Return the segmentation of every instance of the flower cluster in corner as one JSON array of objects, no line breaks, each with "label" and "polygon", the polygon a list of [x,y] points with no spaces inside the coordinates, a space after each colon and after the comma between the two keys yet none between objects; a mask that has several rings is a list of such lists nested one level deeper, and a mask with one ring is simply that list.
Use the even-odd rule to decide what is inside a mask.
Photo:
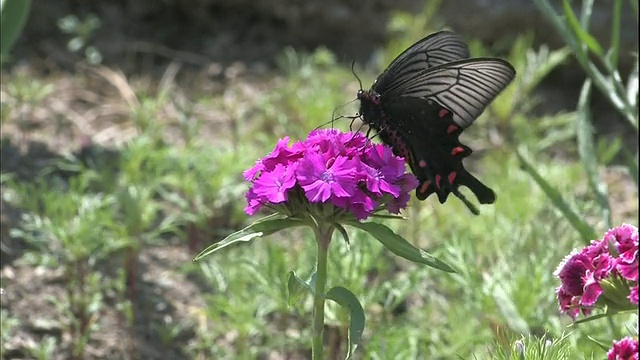
[{"label": "flower cluster in corner", "polygon": [[610,230],[599,240],[592,241],[590,245],[579,251],[574,251],[563,260],[554,274],[560,279],[561,284],[556,291],[561,311],[575,319],[581,311],[585,316],[589,315],[598,301],[607,306],[619,309],[635,308],[638,304],[638,228],[628,224],[624,224],[616,228]]},{"label": "flower cluster in corner", "polygon": [[614,341],[612,348],[608,351],[607,356],[607,360],[638,360],[638,353],[639,349],[638,344],[638,338],[625,337],[619,341]]},{"label": "flower cluster in corner", "polygon": [[409,191],[417,187],[418,182],[414,176],[406,172],[405,162],[403,158],[395,156],[390,148],[379,144],[372,144],[362,133],[356,132],[343,133],[335,129],[322,129],[311,132],[306,140],[297,142],[290,147],[288,137],[279,140],[273,151],[243,173],[245,179],[251,182],[252,186],[246,195],[248,206],[244,209],[247,214],[252,215],[259,211],[264,205],[289,214],[296,213],[296,209],[309,208],[309,204],[327,204],[339,212],[349,213],[359,220],[364,220],[377,211],[384,209],[397,215],[407,204],[410,197]]}]

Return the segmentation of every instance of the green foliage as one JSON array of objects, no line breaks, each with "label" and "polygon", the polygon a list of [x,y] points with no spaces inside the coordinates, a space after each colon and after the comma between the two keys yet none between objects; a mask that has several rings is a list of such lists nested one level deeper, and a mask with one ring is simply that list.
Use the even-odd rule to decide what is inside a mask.
[{"label": "green foliage", "polygon": [[32,75],[22,71],[17,71],[14,77],[6,83],[7,100],[2,99],[2,115],[1,120],[3,125],[9,118],[13,117],[17,118],[18,126],[25,129],[28,127],[27,120],[37,106],[49,95],[54,91],[52,84],[44,84],[37,79],[34,79]]},{"label": "green foliage", "polygon": [[[594,1],[583,1],[580,20],[574,13],[568,0],[563,1],[563,15],[557,15],[547,0],[536,0],[536,4],[553,25],[573,52],[578,62],[589,77],[586,81],[581,92],[574,121],[576,130],[578,153],[583,166],[590,192],[594,198],[598,212],[602,220],[601,228],[607,229],[612,227],[611,210],[606,185],[601,179],[598,170],[599,165],[608,161],[621,147],[619,142],[615,142],[609,146],[603,145],[596,146],[593,134],[590,106],[591,87],[593,83],[607,98],[618,112],[630,122],[637,133],[638,127],[637,80],[637,55],[635,56],[634,67],[629,76],[626,87],[620,76],[618,69],[620,26],[620,15],[622,7],[622,0],[613,0],[613,14],[611,48],[605,53],[601,46],[593,36],[588,33],[589,23]],[[584,243],[596,238],[598,225],[589,225],[580,214],[571,208],[566,197],[536,172],[535,167],[528,163],[523,156],[519,155],[524,168],[544,190],[550,199],[582,236]],[[637,174],[637,155],[635,160],[630,159],[627,166],[630,174]],[[595,60],[605,69],[600,69]]]},{"label": "green foliage", "polygon": [[4,345],[10,338],[10,336],[14,335],[15,330],[20,323],[20,320],[16,318],[11,316],[5,308],[0,311],[0,336]]},{"label": "green foliage", "polygon": [[381,57],[376,62],[377,67],[376,72],[380,71],[388,64],[399,54],[414,42],[428,34],[442,29],[443,25],[441,21],[437,19],[437,13],[442,0],[427,1],[421,12],[416,13],[398,12],[393,14],[387,26],[390,33],[396,36],[385,48]]},{"label": "green foliage", "polygon": [[522,359],[541,360],[553,360],[572,359],[572,352],[567,339],[571,334],[567,334],[557,339],[551,339],[545,336],[538,337],[529,335],[516,340],[511,337],[505,344],[499,344],[492,357],[493,359],[502,360]]},{"label": "green foliage", "polygon": [[33,357],[38,360],[47,360],[52,358],[59,349],[56,347],[58,346],[56,338],[52,336],[45,336],[36,346],[30,349],[30,352]]},{"label": "green foliage", "polygon": [[22,31],[28,16],[31,4],[31,0],[0,0],[0,63],[4,63],[12,47]]},{"label": "green foliage", "polygon": [[[282,54],[276,60],[279,68],[286,77],[275,81],[271,90],[262,98],[257,100],[256,111],[260,120],[260,131],[249,129],[244,130],[257,136],[253,140],[268,144],[272,133],[280,137],[287,135],[295,139],[304,138],[309,131],[317,127],[324,126],[332,122],[331,109],[336,109],[337,104],[344,103],[345,93],[335,90],[345,87],[345,79],[352,79],[351,72],[343,67],[338,67],[333,54],[324,48],[319,48],[310,54],[301,53],[291,48],[286,48]],[[340,123],[334,124],[340,126]],[[273,145],[264,145],[269,147]]]},{"label": "green foliage", "polygon": [[[620,35],[622,0],[612,0],[612,9],[613,17],[611,33],[611,47],[605,52],[600,44],[588,31],[593,5],[593,0],[583,1],[579,19],[574,12],[568,0],[563,0],[563,14],[558,16],[548,0],[536,0],[535,3],[546,18],[550,20],[558,33],[572,50],[577,61],[594,84],[610,102],[627,120],[637,131],[638,127],[638,71],[637,48],[635,54],[634,68],[629,76],[626,87],[617,68],[620,49]],[[632,0],[631,3],[637,8],[637,1]],[[598,64],[590,57],[593,56],[598,60]]]},{"label": "green foliage", "polygon": [[84,20],[80,20],[76,15],[69,15],[58,20],[58,26],[62,32],[72,36],[67,45],[68,50],[72,52],[78,52],[84,48],[84,53],[85,57],[90,64],[98,64],[102,62],[102,56],[98,49],[93,46],[89,45],[91,38],[93,37],[96,30],[101,27],[101,20],[96,16],[90,13]]},{"label": "green foliage", "polygon": [[[13,189],[17,189],[15,196],[8,199],[16,206],[25,210],[20,227],[12,229],[11,236],[24,239],[31,249],[21,259],[24,263],[63,269],[63,277],[67,286],[66,296],[61,299],[55,298],[51,299],[60,312],[66,316],[65,328],[72,336],[72,356],[83,356],[87,343],[97,328],[98,313],[104,305],[103,291],[109,290],[105,286],[101,273],[96,271],[98,263],[103,262],[128,244],[118,235],[117,228],[113,221],[112,207],[114,203],[113,197],[100,194],[90,195],[86,194],[86,182],[81,179],[72,179],[66,189],[42,182],[33,184],[9,184]],[[48,340],[35,349],[36,357],[44,357],[55,348],[55,343]]]}]

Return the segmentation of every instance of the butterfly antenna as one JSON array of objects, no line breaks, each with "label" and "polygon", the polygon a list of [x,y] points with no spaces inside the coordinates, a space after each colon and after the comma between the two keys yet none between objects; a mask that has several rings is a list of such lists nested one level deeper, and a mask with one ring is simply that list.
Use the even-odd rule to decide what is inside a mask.
[{"label": "butterfly antenna", "polygon": [[[358,119],[358,116],[348,116],[343,115],[336,117],[332,116],[332,119],[322,124],[321,124],[313,130],[317,130],[325,126],[326,125],[331,124],[333,128],[333,123],[338,120],[345,119],[349,119],[353,122],[352,123],[356,120],[354,119]],[[337,110],[334,110],[334,116],[336,111]],[[339,106],[342,107],[342,106],[343,105]]]},{"label": "butterfly antenna", "polygon": [[355,71],[355,61],[356,60],[352,61],[351,69],[352,73],[357,80],[359,84],[359,89],[362,90],[363,90],[363,88],[362,83],[360,79],[357,75]]},{"label": "butterfly antenna", "polygon": [[335,107],[332,113],[331,120],[331,125],[332,129],[333,127],[334,120],[337,120],[335,116],[337,111],[339,107]]}]

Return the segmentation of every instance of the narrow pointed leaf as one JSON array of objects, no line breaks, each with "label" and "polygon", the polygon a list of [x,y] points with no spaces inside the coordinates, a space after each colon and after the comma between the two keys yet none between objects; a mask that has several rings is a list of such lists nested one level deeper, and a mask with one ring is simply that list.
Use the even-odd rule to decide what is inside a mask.
[{"label": "narrow pointed leaf", "polygon": [[31,0],[1,0],[0,5],[0,58],[7,56],[11,48],[20,35],[23,29],[29,14],[31,4]]},{"label": "narrow pointed leaf", "polygon": [[608,352],[611,347],[611,345],[603,342],[594,338],[594,337],[587,335],[587,338],[590,340],[603,350]]},{"label": "narrow pointed leaf", "polygon": [[612,224],[611,213],[606,186],[600,179],[598,172],[598,162],[595,148],[591,123],[591,113],[589,108],[590,102],[591,86],[591,82],[588,78],[584,84],[580,94],[576,119],[576,129],[579,155],[587,176],[588,183],[595,196],[607,228],[611,228]]},{"label": "narrow pointed leaf", "polygon": [[617,68],[619,52],[620,44],[620,30],[621,20],[622,4],[622,0],[613,0],[613,8],[612,12],[613,18],[612,23],[610,48],[607,55],[607,59],[609,66],[613,69]]},{"label": "narrow pointed leaf", "polygon": [[399,215],[389,214],[372,214],[371,217],[373,218],[386,219],[390,219],[407,220],[407,218],[403,216]]},{"label": "narrow pointed leaf", "polygon": [[258,220],[245,228],[228,236],[219,242],[208,247],[200,253],[193,260],[197,261],[207,256],[216,251],[238,242],[247,242],[259,237],[270,235],[280,230],[304,225],[304,222],[278,214],[274,214]]},{"label": "narrow pointed leaf", "polygon": [[590,316],[586,318],[577,320],[570,324],[569,327],[576,326],[580,324],[585,323],[604,318],[611,316],[611,314],[603,313],[602,314],[598,314]]},{"label": "narrow pointed leaf", "polygon": [[575,229],[579,232],[585,243],[589,243],[593,239],[597,238],[595,231],[590,225],[583,220],[581,216],[576,213],[566,201],[561,193],[544,179],[531,163],[526,160],[518,150],[516,152],[523,170],[529,174],[551,201],[554,206],[558,209]]},{"label": "narrow pointed leaf", "polygon": [[288,299],[288,305],[290,306],[299,299],[300,296],[306,292],[313,294],[313,289],[303,280],[296,275],[294,271],[290,271],[289,273],[287,285],[288,293],[287,301]]},{"label": "narrow pointed leaf", "polygon": [[344,308],[349,311],[350,316],[349,337],[349,345],[347,354],[345,359],[350,359],[358,345],[363,333],[365,325],[365,314],[362,306],[354,294],[344,287],[337,286],[329,290],[326,295],[326,298],[334,301]]},{"label": "narrow pointed leaf", "polygon": [[496,284],[492,291],[492,295],[498,310],[506,321],[510,329],[521,334],[525,334],[530,332],[529,326],[526,320],[522,316],[512,298],[501,284]]},{"label": "narrow pointed leaf", "polygon": [[372,222],[360,222],[354,221],[347,224],[365,231],[369,233],[384,245],[388,250],[401,257],[416,263],[423,264],[447,272],[455,272],[450,266],[421,249],[416,248],[403,238],[384,225]]},{"label": "narrow pointed leaf", "polygon": [[629,151],[625,151],[624,153],[627,164],[628,169],[633,179],[636,184],[637,187],[639,183],[639,176],[638,172],[639,172],[637,155],[632,155]]},{"label": "narrow pointed leaf", "polygon": [[344,239],[348,247],[349,245],[350,247],[350,243],[347,231],[346,230],[341,224],[337,223],[334,223],[335,227],[342,236]]},{"label": "narrow pointed leaf", "polygon": [[[566,20],[570,28],[578,39],[582,43],[586,45],[588,49],[597,55],[602,58],[605,55],[600,45],[595,38],[583,29],[579,21],[574,13],[570,3],[568,0],[563,0],[563,8]],[[587,55],[583,53],[575,55],[581,56]]]},{"label": "narrow pointed leaf", "polygon": [[634,62],[633,68],[628,78],[627,83],[627,87],[626,92],[627,102],[635,109],[638,105],[637,100],[638,102],[639,82],[639,63],[637,57],[637,53],[635,56],[636,58]]}]

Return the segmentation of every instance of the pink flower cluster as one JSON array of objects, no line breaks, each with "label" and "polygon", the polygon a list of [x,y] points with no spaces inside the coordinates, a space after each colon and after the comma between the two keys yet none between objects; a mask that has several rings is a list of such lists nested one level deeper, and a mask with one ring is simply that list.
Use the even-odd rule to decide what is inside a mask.
[{"label": "pink flower cluster", "polygon": [[639,349],[638,344],[638,340],[630,337],[626,337],[618,341],[614,341],[613,345],[607,354],[607,360],[639,360],[639,355],[638,353]]},{"label": "pink flower cluster", "polygon": [[[625,224],[610,230],[599,240],[592,241],[590,245],[579,251],[572,252],[562,262],[554,274],[562,281],[556,292],[560,306],[560,310],[575,319],[581,311],[585,316],[589,315],[596,302],[603,293],[603,282],[612,279],[624,279],[629,286],[629,294],[626,298],[633,304],[638,305],[638,228],[629,224]],[[610,245],[614,247],[616,255],[612,255],[609,249]]]},{"label": "pink flower cluster", "polygon": [[[383,145],[373,144],[361,133],[342,133],[334,129],[322,129],[311,132],[306,140],[295,143],[289,148],[289,137],[281,139],[270,154],[256,162],[255,166],[243,172],[244,178],[253,184],[246,196],[248,204],[244,211],[251,216],[265,205],[276,205],[294,201],[307,201],[311,203],[329,203],[338,208],[352,213],[356,219],[363,220],[381,208],[386,208],[389,212],[397,214],[406,206],[410,196],[409,192],[419,184],[413,175],[406,173],[405,160],[394,155],[391,149]],[[306,200],[299,199],[302,192]]]}]

